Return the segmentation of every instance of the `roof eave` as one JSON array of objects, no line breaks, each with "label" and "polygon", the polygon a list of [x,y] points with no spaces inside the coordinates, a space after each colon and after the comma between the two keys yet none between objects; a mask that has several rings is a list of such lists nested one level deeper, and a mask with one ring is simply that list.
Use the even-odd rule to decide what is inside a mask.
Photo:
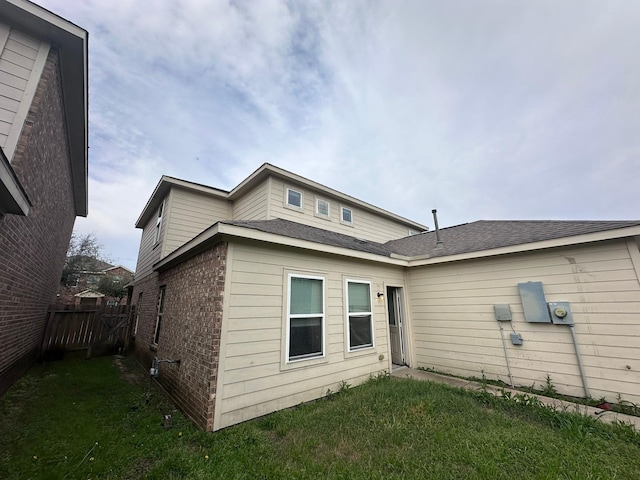
[{"label": "roof eave", "polygon": [[172,267],[194,256],[219,241],[234,240],[254,241],[276,245],[307,250],[325,254],[332,254],[352,258],[399,266],[406,266],[408,261],[398,258],[393,258],[381,255],[328,245],[262,231],[251,228],[218,222],[152,266],[155,271],[162,271]]},{"label": "roof eave", "polygon": [[423,231],[427,231],[428,227],[416,222],[373,205],[296,174],[283,169],[268,163],[264,163],[248,177],[235,187],[229,194],[229,198],[232,200],[244,194],[269,176],[273,176],[296,183],[304,185],[310,188],[338,198],[344,201],[374,213],[403,223],[415,230]]},{"label": "roof eave", "polygon": [[421,266],[490,257],[502,255],[535,251],[552,248],[576,245],[609,240],[640,236],[640,225],[608,230],[547,240],[503,247],[438,257],[425,258],[423,257],[412,257],[408,262],[409,267]]},{"label": "roof eave", "polygon": [[80,27],[31,2],[24,0],[6,0],[0,3],[0,19],[39,38],[44,38],[59,50],[63,98],[67,127],[76,215],[87,216],[88,212],[88,32]]},{"label": "roof eave", "polygon": [[195,191],[223,199],[228,199],[229,192],[200,184],[183,180],[168,176],[163,175],[159,181],[142,211],[135,224],[135,228],[144,228],[148,222],[153,216],[159,207],[162,201],[173,187]]}]

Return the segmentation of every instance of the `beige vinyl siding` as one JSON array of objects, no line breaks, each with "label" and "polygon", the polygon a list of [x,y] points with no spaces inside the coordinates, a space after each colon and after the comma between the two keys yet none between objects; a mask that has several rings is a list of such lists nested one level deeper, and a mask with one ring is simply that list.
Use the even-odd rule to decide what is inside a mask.
[{"label": "beige vinyl siding", "polygon": [[231,208],[228,200],[201,193],[197,191],[178,188],[173,187],[167,199],[165,218],[167,226],[162,245],[162,257],[167,255],[217,222],[230,219],[231,213]]},{"label": "beige vinyl siding", "polygon": [[[494,318],[493,304],[510,304],[513,320],[503,324],[512,375],[516,385],[544,385],[547,374],[561,393],[583,396],[583,389],[569,327],[550,324],[532,324],[525,321],[517,283],[531,281],[542,281],[547,302],[570,301],[578,344],[592,397],[615,400],[617,394],[636,403],[640,401],[640,283],[626,242],[622,240],[540,251],[536,253],[513,255],[415,268],[410,271],[412,320],[415,358],[418,366],[458,375],[479,377],[484,373],[487,377],[509,382],[498,322]],[[512,346],[509,335],[512,327],[524,338],[523,346]]]},{"label": "beige vinyl siding", "polygon": [[[153,264],[160,260],[161,250],[161,242],[154,243],[155,237],[157,212],[157,208],[155,213],[144,228],[142,233],[136,269],[135,276],[136,282],[138,282],[151,273]],[[165,223],[164,218],[161,225],[160,239],[162,239]]]},{"label": "beige vinyl siding", "polygon": [[235,201],[233,205],[233,220],[240,220],[244,221],[255,220],[264,220],[268,219],[268,215],[267,211],[268,205],[267,201],[269,189],[269,182],[268,180],[259,184],[252,190]]},{"label": "beige vinyl siding", "polygon": [[0,24],[0,145],[4,150],[7,157],[11,160],[16,143],[26,117],[48,53],[49,45],[41,42],[3,24]]},{"label": "beige vinyl siding", "polygon": [[[336,258],[234,243],[232,253],[227,259],[229,279],[225,307],[228,316],[224,320],[216,412],[215,429],[220,428],[284,408],[324,396],[329,388],[335,391],[342,379],[354,385],[377,373],[390,368],[386,306],[385,299],[376,297],[376,292],[384,290],[385,282],[403,285],[403,273],[400,268],[378,267],[373,264],[341,260]],[[326,328],[325,359],[285,363],[285,346],[287,303],[288,273],[324,276]],[[345,278],[370,280],[374,321],[374,348],[347,354],[345,341]]]},{"label": "beige vinyl siding", "polygon": [[[410,226],[365,210],[349,202],[304,187],[293,183],[288,183],[278,178],[272,178],[269,209],[270,218],[280,218],[348,235],[367,240],[383,243],[390,240],[405,237],[409,235]],[[291,208],[285,205],[285,196],[287,187],[303,193],[303,210]],[[329,218],[316,216],[316,196],[330,202],[330,213]],[[353,225],[348,225],[341,223],[341,206],[349,208],[353,213]]]}]

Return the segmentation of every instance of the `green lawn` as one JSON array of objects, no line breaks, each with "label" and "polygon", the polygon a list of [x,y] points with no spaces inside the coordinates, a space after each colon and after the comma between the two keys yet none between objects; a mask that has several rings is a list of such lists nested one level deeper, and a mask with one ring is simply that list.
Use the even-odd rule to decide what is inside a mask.
[{"label": "green lawn", "polygon": [[[284,411],[214,433],[200,432],[154,389],[147,405],[148,382],[143,371],[130,360],[101,359],[68,361],[36,366],[0,399],[0,479],[137,479],[222,479],[247,478],[369,479],[416,478],[451,479],[640,479],[640,435],[627,426],[607,426],[589,418],[546,410],[529,398],[503,399],[437,384],[406,379],[377,378],[358,388],[344,389],[326,399]],[[161,425],[163,414],[172,414],[173,427],[165,430]]]}]

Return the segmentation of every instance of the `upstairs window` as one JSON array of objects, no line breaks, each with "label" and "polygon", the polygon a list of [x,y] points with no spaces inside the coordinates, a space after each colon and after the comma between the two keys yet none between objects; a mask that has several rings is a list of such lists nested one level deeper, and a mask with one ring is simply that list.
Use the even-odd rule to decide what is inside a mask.
[{"label": "upstairs window", "polygon": [[302,193],[296,190],[287,187],[286,192],[286,206],[298,209],[302,209]]},{"label": "upstairs window", "polygon": [[330,206],[329,202],[325,200],[320,198],[316,198],[316,213],[318,216],[325,217],[329,217],[330,213]]},{"label": "upstairs window", "polygon": [[347,280],[347,314],[348,350],[352,351],[369,347],[373,347],[373,323],[371,295],[371,287],[369,282]]},{"label": "upstairs window", "polygon": [[324,324],[325,318],[324,295],[324,279],[320,277],[299,276],[289,275],[289,295],[287,325],[288,338],[287,343],[287,361],[294,361],[324,356]]},{"label": "upstairs window", "polygon": [[158,210],[158,212],[156,220],[155,233],[154,240],[154,244],[158,243],[160,239],[160,234],[162,221],[163,213],[164,202],[162,202]]},{"label": "upstairs window", "polygon": [[349,224],[353,224],[353,216],[351,208],[343,207],[341,209],[341,219],[342,223]]}]

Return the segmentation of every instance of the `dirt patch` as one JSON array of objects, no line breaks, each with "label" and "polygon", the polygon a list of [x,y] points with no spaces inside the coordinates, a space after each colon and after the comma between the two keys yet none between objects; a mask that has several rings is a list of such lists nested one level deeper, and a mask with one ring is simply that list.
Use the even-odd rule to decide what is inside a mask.
[{"label": "dirt patch", "polygon": [[114,363],[119,370],[122,378],[128,383],[132,385],[139,385],[144,380],[139,370],[131,367],[132,366],[128,365],[127,366],[126,357],[119,355],[114,355]]}]

